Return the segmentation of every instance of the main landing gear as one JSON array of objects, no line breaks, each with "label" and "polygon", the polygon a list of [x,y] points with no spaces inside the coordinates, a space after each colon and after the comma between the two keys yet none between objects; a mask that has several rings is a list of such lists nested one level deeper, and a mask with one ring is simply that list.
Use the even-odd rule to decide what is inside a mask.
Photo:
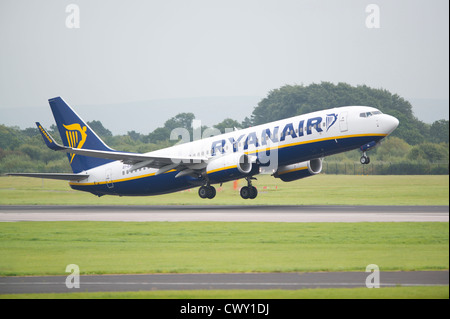
[{"label": "main landing gear", "polygon": [[248,177],[246,178],[248,185],[241,188],[240,193],[241,197],[244,199],[254,199],[257,197],[258,193],[257,188],[253,186],[252,187],[251,180],[253,179],[257,179],[253,177]]},{"label": "main landing gear", "polygon": [[212,186],[207,184],[207,185],[202,186],[200,187],[198,192],[199,196],[203,199],[207,198],[210,199],[214,198],[216,194],[216,189]]},{"label": "main landing gear", "polygon": [[[241,197],[244,199],[254,199],[257,197],[258,193],[257,188],[253,186],[252,185],[251,180],[257,178],[252,177],[248,177],[246,178],[248,185],[241,188],[240,193]],[[216,194],[216,189],[208,183],[208,184],[201,186],[198,191],[200,198],[205,199],[207,198],[210,199],[214,198]]]}]

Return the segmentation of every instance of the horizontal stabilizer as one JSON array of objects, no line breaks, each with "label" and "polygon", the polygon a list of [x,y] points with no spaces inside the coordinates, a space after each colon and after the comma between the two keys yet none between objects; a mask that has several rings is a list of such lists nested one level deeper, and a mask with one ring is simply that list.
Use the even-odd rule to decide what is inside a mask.
[{"label": "horizontal stabilizer", "polygon": [[32,177],[37,178],[54,179],[59,180],[78,181],[88,178],[90,176],[86,174],[81,174],[59,173],[8,173],[7,176],[15,176]]}]

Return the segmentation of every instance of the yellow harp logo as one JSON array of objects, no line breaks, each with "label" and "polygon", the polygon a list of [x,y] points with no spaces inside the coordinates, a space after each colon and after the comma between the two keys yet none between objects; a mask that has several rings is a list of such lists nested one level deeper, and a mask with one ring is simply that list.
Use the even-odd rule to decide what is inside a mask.
[{"label": "yellow harp logo", "polygon": [[[81,149],[84,144],[86,140],[87,136],[86,132],[87,128],[86,126],[81,127],[81,125],[77,123],[69,125],[63,125],[66,129],[66,135],[69,146],[69,147],[73,148],[77,148]],[[72,163],[73,159],[76,154],[71,154],[71,158],[70,163]]]}]

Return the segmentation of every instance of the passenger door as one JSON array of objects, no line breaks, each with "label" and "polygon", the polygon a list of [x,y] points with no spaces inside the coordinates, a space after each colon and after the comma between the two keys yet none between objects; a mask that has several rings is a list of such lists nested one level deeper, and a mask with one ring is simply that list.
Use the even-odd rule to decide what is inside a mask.
[{"label": "passenger door", "polygon": [[345,132],[348,131],[348,127],[347,118],[348,112],[341,112],[339,116],[339,124],[340,130],[341,132]]},{"label": "passenger door", "polygon": [[107,187],[111,189],[114,188],[114,185],[112,181],[112,169],[107,169],[106,172],[106,181]]}]

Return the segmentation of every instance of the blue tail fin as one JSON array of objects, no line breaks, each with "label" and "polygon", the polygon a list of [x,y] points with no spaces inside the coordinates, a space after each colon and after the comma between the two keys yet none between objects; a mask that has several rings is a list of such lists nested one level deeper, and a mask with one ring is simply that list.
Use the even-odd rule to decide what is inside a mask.
[{"label": "blue tail fin", "polygon": [[[48,100],[51,108],[64,146],[75,148],[108,151],[114,151],[105,144],[96,134],[77,114],[61,97],[57,97]],[[112,162],[112,160],[89,157],[72,154],[67,154],[71,166],[74,173],[78,173],[86,170]]]}]

